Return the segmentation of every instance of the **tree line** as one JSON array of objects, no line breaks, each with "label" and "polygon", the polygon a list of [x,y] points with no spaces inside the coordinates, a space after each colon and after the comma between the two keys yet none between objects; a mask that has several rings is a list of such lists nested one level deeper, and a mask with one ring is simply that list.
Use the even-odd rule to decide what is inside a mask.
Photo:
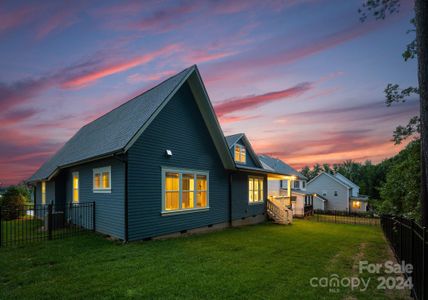
[{"label": "tree line", "polygon": [[420,185],[421,171],[420,140],[414,140],[408,144],[405,148],[392,158],[386,159],[379,163],[374,165],[369,159],[363,163],[347,160],[338,164],[316,164],[312,167],[306,166],[299,171],[310,180],[322,172],[333,174],[340,173],[355,183],[360,187],[360,194],[369,196],[369,201],[371,208],[380,213],[386,213],[402,215],[421,221],[421,208]]}]

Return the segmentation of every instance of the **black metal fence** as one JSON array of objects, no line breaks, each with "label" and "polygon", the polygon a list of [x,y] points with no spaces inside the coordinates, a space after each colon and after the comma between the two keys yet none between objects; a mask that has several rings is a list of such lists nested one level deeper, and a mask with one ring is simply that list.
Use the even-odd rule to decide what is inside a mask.
[{"label": "black metal fence", "polygon": [[88,203],[76,203],[61,205],[55,205],[51,204],[45,205],[32,205],[17,209],[16,208],[0,207],[0,247],[4,246],[17,245],[35,241],[59,239],[78,234],[78,233],[89,230],[95,231],[95,221],[96,213],[95,201]]},{"label": "black metal fence", "polygon": [[351,224],[372,225],[380,225],[380,218],[372,213],[362,212],[351,212],[331,210],[314,210],[314,215],[310,219],[320,222],[325,222],[347,224]]},{"label": "black metal fence", "polygon": [[414,267],[412,273],[406,275],[411,277],[413,286],[412,295],[415,299],[422,300],[428,300],[428,232],[427,228],[423,227],[411,220],[401,217],[395,216],[383,215],[381,218],[381,226],[386,237],[398,261],[406,264],[410,264]]}]

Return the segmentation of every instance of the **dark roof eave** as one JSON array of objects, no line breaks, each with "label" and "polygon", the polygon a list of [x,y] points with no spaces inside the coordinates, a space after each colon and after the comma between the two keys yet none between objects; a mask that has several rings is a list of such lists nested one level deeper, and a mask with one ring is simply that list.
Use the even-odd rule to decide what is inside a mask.
[{"label": "dark roof eave", "polygon": [[121,150],[118,150],[107,153],[97,156],[85,159],[71,163],[59,166],[47,177],[32,179],[32,181],[30,177],[30,179],[25,181],[27,183],[36,183],[42,181],[48,181],[50,180],[57,175],[60,170],[63,169],[83,164],[110,157],[112,157],[123,154],[126,152],[124,149],[119,149]]}]

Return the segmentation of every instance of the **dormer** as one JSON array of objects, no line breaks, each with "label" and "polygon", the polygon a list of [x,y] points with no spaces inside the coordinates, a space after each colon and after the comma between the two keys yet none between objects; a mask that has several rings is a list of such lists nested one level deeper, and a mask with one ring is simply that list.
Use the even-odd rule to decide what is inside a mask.
[{"label": "dormer", "polygon": [[248,139],[243,132],[235,135],[227,136],[225,137],[231,154],[235,162],[235,165],[240,168],[254,168],[263,169],[263,166],[258,157],[254,151]]},{"label": "dormer", "polygon": [[240,144],[235,144],[234,149],[234,159],[236,163],[245,164],[246,164],[246,147]]}]

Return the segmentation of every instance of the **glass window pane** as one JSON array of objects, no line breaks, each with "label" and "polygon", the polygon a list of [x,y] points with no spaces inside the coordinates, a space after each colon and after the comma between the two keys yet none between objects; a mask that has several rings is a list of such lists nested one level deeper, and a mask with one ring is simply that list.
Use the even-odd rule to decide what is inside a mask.
[{"label": "glass window pane", "polygon": [[108,172],[103,172],[102,175],[102,187],[107,189],[110,188],[110,182],[109,177],[110,179],[110,173]]},{"label": "glass window pane", "polygon": [[94,178],[94,188],[98,189],[101,188],[101,177],[99,173],[95,173]]},{"label": "glass window pane", "polygon": [[183,190],[182,197],[182,208],[184,209],[193,208],[194,206],[194,192],[184,192]]},{"label": "glass window pane", "polygon": [[235,161],[239,162],[240,160],[240,147],[239,145],[235,145]]},{"label": "glass window pane", "polygon": [[207,196],[206,192],[197,192],[197,207],[200,208],[207,207]]},{"label": "glass window pane", "polygon": [[206,191],[207,189],[207,179],[205,175],[197,175],[197,190],[202,191]]},{"label": "glass window pane", "polygon": [[194,189],[194,175],[192,174],[183,174],[182,177],[182,189],[188,191],[193,191]]},{"label": "glass window pane", "polygon": [[165,184],[165,189],[168,191],[178,191],[179,189],[179,174],[177,173],[166,173]]},{"label": "glass window pane", "polygon": [[259,195],[258,190],[256,190],[253,192],[254,196],[254,200],[253,198],[254,202],[260,201],[259,200]]},{"label": "glass window pane", "polygon": [[251,178],[249,178],[249,190],[252,191],[253,189],[253,179]]},{"label": "glass window pane", "polygon": [[165,210],[177,210],[179,207],[179,192],[166,192],[165,195]]},{"label": "glass window pane", "polygon": [[74,203],[78,203],[79,201],[79,193],[78,189],[74,189],[73,192],[73,201]]},{"label": "glass window pane", "polygon": [[79,182],[78,181],[78,177],[79,176],[75,175],[73,177],[73,187],[74,189],[78,189]]},{"label": "glass window pane", "polygon": [[245,163],[246,161],[246,151],[245,147],[241,147],[241,156],[240,161]]}]

